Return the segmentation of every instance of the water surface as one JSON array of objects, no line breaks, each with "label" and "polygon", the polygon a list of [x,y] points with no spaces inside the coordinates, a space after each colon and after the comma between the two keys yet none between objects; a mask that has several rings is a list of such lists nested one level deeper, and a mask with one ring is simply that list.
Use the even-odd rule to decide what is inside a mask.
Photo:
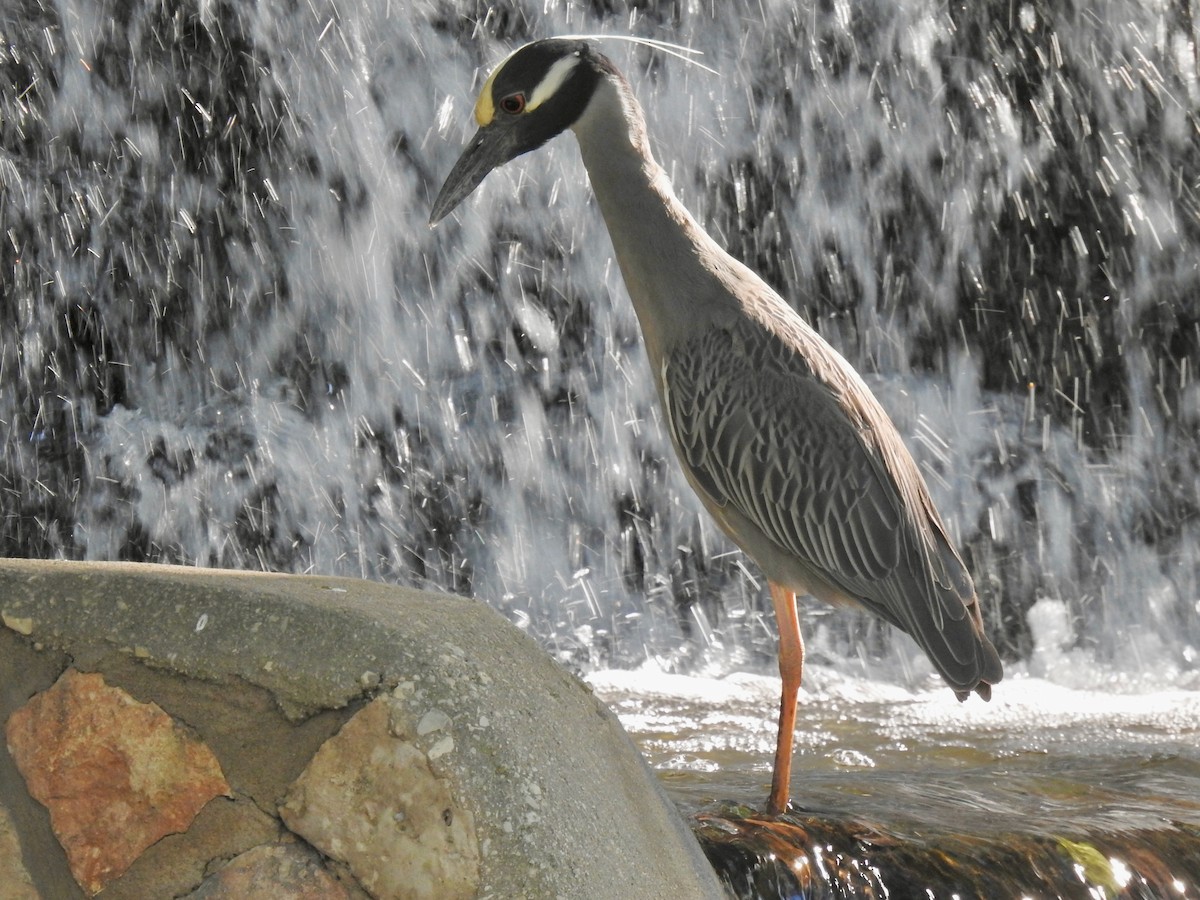
[{"label": "water surface", "polygon": [[[944,686],[913,690],[818,669],[809,673],[816,686],[801,692],[790,821],[794,829],[758,820],[770,784],[778,679],[766,676],[690,677],[643,670],[597,672],[588,679],[635,737],[680,807],[696,819],[710,854],[737,873],[759,872],[758,888],[742,887],[741,896],[774,896],[761,888],[762,870],[808,860],[810,878],[829,885],[881,891],[901,878],[926,877],[928,885],[965,896],[1019,896],[1022,891],[1100,891],[1079,896],[1158,896],[1155,885],[1181,885],[1171,896],[1193,896],[1200,887],[1200,693],[1180,689],[1134,690],[1120,684],[1074,689],[1016,671],[997,687],[990,704],[973,698],[960,705]],[[872,880],[858,881],[811,864],[824,852],[874,866]],[[949,870],[938,869],[944,858],[954,862]],[[1008,855],[998,871],[997,853]]]}]

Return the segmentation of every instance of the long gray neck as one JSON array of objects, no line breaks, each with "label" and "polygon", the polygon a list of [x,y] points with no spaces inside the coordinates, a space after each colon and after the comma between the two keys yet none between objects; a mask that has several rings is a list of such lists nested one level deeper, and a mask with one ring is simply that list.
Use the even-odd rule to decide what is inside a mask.
[{"label": "long gray neck", "polygon": [[675,196],[664,171],[651,156],[642,112],[620,75],[602,78],[585,112],[573,126],[589,178],[606,223],[627,288],[639,318],[652,364],[656,370],[662,353],[676,341],[687,338],[721,315],[731,302],[727,279],[743,268],[730,258],[701,228]]}]

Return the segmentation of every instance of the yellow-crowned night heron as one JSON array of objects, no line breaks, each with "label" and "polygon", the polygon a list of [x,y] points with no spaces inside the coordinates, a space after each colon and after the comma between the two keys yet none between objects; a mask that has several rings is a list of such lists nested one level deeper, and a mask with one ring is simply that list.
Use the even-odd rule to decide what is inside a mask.
[{"label": "yellow-crowned night heron", "polygon": [[485,83],[474,110],[479,129],[450,173],[431,211],[431,225],[442,219],[482,182],[488,172],[570,128],[574,132],[638,318],[670,436],[689,482],[724,531],[760,565],[768,579],[780,636],[779,666],[783,683],[769,811],[778,814],[787,806],[796,703],[804,658],[795,595],[802,592],[832,603],[859,605],[913,636],[961,700],[974,690],[986,700],[1003,667],[984,630],[971,577],[952,546],[919,471],[886,413],[854,369],[758,276],[719,247],[677,200],[666,175],[651,155],[643,114],[622,74],[585,39],[550,39],[525,45],[502,62]]}]

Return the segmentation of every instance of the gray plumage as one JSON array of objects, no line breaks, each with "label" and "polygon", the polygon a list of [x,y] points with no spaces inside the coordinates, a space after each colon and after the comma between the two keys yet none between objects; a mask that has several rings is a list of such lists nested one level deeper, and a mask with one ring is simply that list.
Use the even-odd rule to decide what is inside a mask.
[{"label": "gray plumage", "polygon": [[776,331],[754,320],[742,320],[672,346],[663,363],[664,405],[672,437],[688,478],[711,513],[772,580],[834,604],[856,603],[915,637],[956,693],[977,689],[985,698],[1000,675],[999,660],[980,634],[982,624],[970,577],[952,548],[913,461],[881,408],[846,362],[797,319],[789,318]]}]

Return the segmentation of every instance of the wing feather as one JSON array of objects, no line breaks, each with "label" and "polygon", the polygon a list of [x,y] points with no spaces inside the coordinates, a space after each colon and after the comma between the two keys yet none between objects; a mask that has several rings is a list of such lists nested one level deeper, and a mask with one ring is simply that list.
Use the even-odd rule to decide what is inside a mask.
[{"label": "wing feather", "polygon": [[1000,661],[982,632],[975,591],[963,564],[949,544],[919,472],[886,414],[847,363],[796,317],[777,329],[751,318],[706,330],[700,337],[674,345],[661,369],[665,413],[676,449],[693,482],[711,507],[733,509],[757,534],[730,533],[758,561],[789,556],[818,583],[807,587],[815,592],[826,589],[857,602],[914,636],[955,690],[971,690],[980,680],[999,681]]}]

